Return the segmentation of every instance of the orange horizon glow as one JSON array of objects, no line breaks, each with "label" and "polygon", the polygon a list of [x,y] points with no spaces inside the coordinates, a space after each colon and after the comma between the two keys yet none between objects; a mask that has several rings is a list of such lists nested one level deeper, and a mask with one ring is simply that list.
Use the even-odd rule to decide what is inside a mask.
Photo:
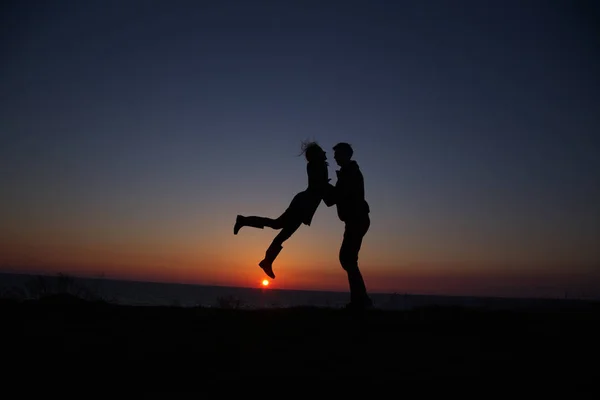
[{"label": "orange horizon glow", "polygon": [[[54,274],[61,273],[83,277],[230,287],[263,288],[282,290],[348,291],[347,276],[339,264],[337,251],[340,243],[339,232],[329,232],[316,220],[310,230],[302,229],[287,243],[274,264],[275,281],[265,279],[265,275],[258,265],[273,234],[266,230],[244,231],[241,237],[232,237],[230,226],[216,225],[212,236],[203,234],[192,238],[179,237],[154,243],[148,238],[137,237],[135,241],[128,237],[92,240],[87,236],[36,235],[28,234],[25,229],[18,235],[0,235],[0,271],[31,274]],[[514,254],[510,257],[464,257],[460,254],[419,252],[406,250],[399,246],[380,249],[381,244],[375,241],[376,229],[367,237],[360,254],[360,266],[369,292],[448,295],[533,296],[564,296],[564,292],[588,294],[600,293],[600,278],[597,266],[587,256],[578,259],[557,256],[550,261],[533,253],[527,257]],[[263,279],[268,281],[268,286],[264,286]]]},{"label": "orange horizon glow", "polygon": [[[393,293],[427,295],[471,296],[498,297],[559,297],[570,296],[593,297],[598,291],[599,274],[592,271],[566,274],[545,274],[541,272],[506,272],[500,273],[493,271],[466,272],[436,271],[416,271],[408,268],[400,269],[392,275],[375,266],[365,265],[363,269],[363,275],[370,293]],[[62,273],[76,277],[200,285],[231,287],[257,288],[257,281],[261,288],[271,288],[271,282],[260,275],[262,271],[257,267],[240,270],[230,269],[230,273],[221,275],[217,274],[193,273],[193,270],[157,269],[150,271],[146,269],[90,269],[73,266],[19,266],[9,267],[0,265],[0,272],[51,275]],[[318,270],[288,265],[277,268],[277,290],[298,290],[348,292],[348,285],[345,273],[335,265]],[[263,285],[266,280],[269,286]]]}]

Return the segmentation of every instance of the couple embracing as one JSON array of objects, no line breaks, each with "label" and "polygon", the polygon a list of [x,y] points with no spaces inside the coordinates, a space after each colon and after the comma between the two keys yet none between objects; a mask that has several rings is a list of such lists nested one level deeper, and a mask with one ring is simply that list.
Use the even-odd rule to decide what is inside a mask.
[{"label": "couple embracing", "polygon": [[258,264],[270,278],[275,279],[272,265],[282,248],[283,243],[292,236],[302,224],[309,226],[322,199],[327,207],[336,206],[339,219],[346,225],[339,253],[340,264],[347,274],[351,300],[347,307],[353,309],[372,308],[372,302],[368,295],[358,264],[358,257],[363,238],[370,227],[369,206],[365,199],[363,175],[356,161],[352,160],[353,150],[350,144],[342,142],[333,146],[334,158],[340,169],[336,171],[337,181],[334,186],[330,183],[326,153],[316,142],[302,143],[302,150],[307,162],[308,187],[304,191],[297,193],[284,213],[275,219],[266,217],[237,215],[233,233],[237,235],[241,227],[252,227],[261,229],[268,227],[279,231],[266,251],[265,258]]}]

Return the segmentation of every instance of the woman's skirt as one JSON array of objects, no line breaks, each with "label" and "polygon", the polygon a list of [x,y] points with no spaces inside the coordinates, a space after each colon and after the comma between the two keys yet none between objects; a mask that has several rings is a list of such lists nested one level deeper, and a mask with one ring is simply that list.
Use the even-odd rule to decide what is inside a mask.
[{"label": "woman's skirt", "polygon": [[300,221],[306,225],[310,226],[313,217],[322,199],[321,197],[312,192],[306,190],[296,194],[288,207],[284,212],[282,216],[285,220]]}]

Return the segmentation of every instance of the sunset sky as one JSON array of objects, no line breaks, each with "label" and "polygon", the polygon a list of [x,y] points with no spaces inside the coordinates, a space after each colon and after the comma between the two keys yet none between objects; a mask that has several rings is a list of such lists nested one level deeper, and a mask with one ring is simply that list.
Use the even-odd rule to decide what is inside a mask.
[{"label": "sunset sky", "polygon": [[[236,237],[232,232],[236,214],[278,216],[307,184],[305,158],[298,156],[302,139],[316,139],[328,152],[330,176],[334,184],[336,167],[331,147],[342,140],[351,143],[364,176],[372,223],[358,260],[368,288],[373,292],[509,296],[600,296],[600,63],[599,6],[591,1],[238,1],[122,0],[52,1],[30,0],[3,3],[1,16],[0,111],[0,271],[56,273],[156,281],[258,287],[266,276],[257,265],[277,231],[243,228]],[[268,287],[282,289],[347,290],[347,280],[337,258],[344,228],[334,209],[320,205],[310,227],[303,225],[287,243],[273,266],[277,277]]]}]

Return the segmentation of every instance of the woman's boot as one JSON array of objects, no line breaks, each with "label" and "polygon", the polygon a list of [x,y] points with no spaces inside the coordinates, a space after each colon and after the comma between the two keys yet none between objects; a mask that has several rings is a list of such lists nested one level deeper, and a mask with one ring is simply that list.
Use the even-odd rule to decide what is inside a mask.
[{"label": "woman's boot", "polygon": [[272,264],[282,249],[282,245],[272,244],[267,250],[265,257],[259,264],[259,265],[264,271],[271,279],[276,279],[272,269]]},{"label": "woman's boot", "polygon": [[234,235],[237,235],[240,229],[245,226],[263,229],[268,222],[268,218],[253,216],[246,217],[241,215],[237,215],[236,220],[234,227]]}]

